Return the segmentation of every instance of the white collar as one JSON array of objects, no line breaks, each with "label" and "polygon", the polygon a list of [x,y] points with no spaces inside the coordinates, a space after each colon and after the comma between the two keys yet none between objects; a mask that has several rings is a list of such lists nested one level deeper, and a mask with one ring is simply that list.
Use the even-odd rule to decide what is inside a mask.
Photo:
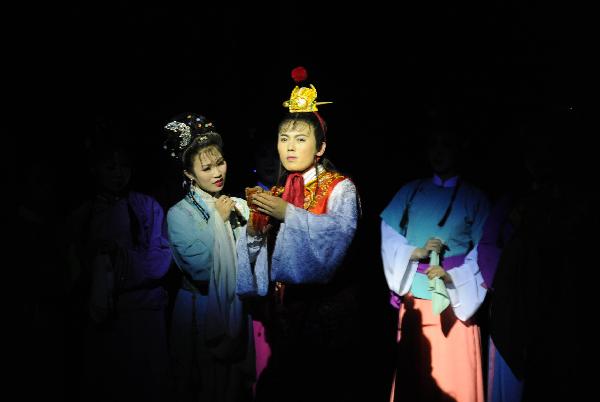
[{"label": "white collar", "polygon": [[197,196],[199,197],[206,202],[215,202],[216,199],[210,194],[199,187],[195,185],[191,186],[192,193],[195,197]]},{"label": "white collar", "polygon": [[324,169],[322,165],[321,166],[320,164],[315,167],[313,167],[307,171],[303,174],[303,179],[305,184],[309,183],[314,180],[317,176],[317,172],[319,174],[323,172]]}]

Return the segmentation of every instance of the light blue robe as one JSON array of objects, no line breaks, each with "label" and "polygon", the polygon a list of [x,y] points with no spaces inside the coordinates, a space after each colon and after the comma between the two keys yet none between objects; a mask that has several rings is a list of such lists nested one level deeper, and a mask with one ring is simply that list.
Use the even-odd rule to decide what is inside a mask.
[{"label": "light blue robe", "polygon": [[[222,401],[235,399],[237,394],[254,377],[254,356],[251,323],[248,314],[244,312],[241,300],[235,293],[236,276],[235,255],[235,240],[243,231],[234,216],[225,224],[214,206],[214,198],[197,188],[193,193],[196,201],[208,214],[208,220],[187,197],[173,206],[167,213],[168,233],[174,259],[185,276],[194,281],[209,281],[208,295],[199,294],[182,288],[178,291],[173,312],[171,335],[171,349],[174,365],[173,369],[177,389],[189,387],[189,382],[201,381],[203,390],[201,397],[209,400]],[[246,220],[250,214],[245,200],[232,197],[237,208]],[[200,379],[190,377],[196,362],[200,370]],[[214,272],[216,266],[220,272]]]},{"label": "light blue robe", "polygon": [[[410,260],[410,255],[415,248],[424,246],[428,239],[435,237],[440,238],[446,247],[443,257],[466,255],[464,265],[447,270],[454,280],[447,287],[453,308],[458,318],[465,321],[474,313],[484,299],[486,291],[477,263],[475,247],[481,236],[484,222],[488,215],[490,208],[489,202],[483,193],[468,183],[462,182],[454,200],[451,212],[443,227],[438,227],[438,222],[442,219],[451,200],[457,178],[448,180],[444,186],[437,176],[433,179],[412,181],[401,188],[381,214],[382,222],[382,257],[387,281],[391,290],[400,295],[406,294],[409,290],[417,297],[431,300],[431,293],[428,289],[428,280],[426,275],[415,271],[419,262]],[[413,192],[420,184],[420,189],[416,193],[411,203],[406,235],[402,235],[400,225],[403,214]]]},{"label": "light blue robe", "polygon": [[[266,243],[259,237],[248,236],[244,229],[237,242],[238,262],[238,278],[237,293],[244,296],[263,296],[267,294],[269,281],[279,281],[290,284],[324,284],[331,280],[343,259],[356,231],[359,209],[356,188],[350,179],[344,179],[334,187],[328,199],[326,213],[316,214],[290,204],[287,205],[284,222],[280,226],[276,239],[269,273],[269,266]],[[306,174],[305,183],[309,183],[314,173],[314,169]]]}]

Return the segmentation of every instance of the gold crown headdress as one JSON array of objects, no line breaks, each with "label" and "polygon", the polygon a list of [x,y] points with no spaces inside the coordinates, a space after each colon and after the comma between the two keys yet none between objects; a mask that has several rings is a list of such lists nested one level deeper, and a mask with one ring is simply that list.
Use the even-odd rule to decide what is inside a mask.
[{"label": "gold crown headdress", "polygon": [[[317,102],[317,92],[315,87],[310,83],[310,88],[306,87],[300,87],[296,85],[291,94],[290,99],[283,102],[283,106],[289,108],[289,112],[313,112],[318,111],[317,105],[334,103],[329,101],[321,102]],[[300,82],[306,80],[307,74],[305,67],[297,67],[292,70],[292,77],[296,82]]]}]

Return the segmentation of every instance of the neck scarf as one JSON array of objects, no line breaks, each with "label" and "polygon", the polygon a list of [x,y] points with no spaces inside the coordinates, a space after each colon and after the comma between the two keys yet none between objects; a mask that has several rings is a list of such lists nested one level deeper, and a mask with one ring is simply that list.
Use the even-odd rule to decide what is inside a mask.
[{"label": "neck scarf", "polygon": [[298,173],[290,173],[287,178],[282,199],[300,208],[304,208],[304,180],[302,174]]}]

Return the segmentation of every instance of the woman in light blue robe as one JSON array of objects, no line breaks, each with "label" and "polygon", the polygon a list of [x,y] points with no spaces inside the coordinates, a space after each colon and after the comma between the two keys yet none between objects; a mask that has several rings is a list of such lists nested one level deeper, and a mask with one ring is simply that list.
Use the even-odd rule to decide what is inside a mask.
[{"label": "woman in light blue robe", "polygon": [[249,396],[254,374],[254,359],[251,322],[239,297],[235,294],[236,282],[236,262],[235,243],[250,213],[244,200],[227,196],[222,193],[226,179],[227,165],[222,152],[222,140],[213,127],[203,116],[189,114],[176,117],[165,128],[169,139],[165,147],[183,162],[183,174],[189,182],[189,191],[183,199],[170,208],[167,215],[168,233],[174,259],[182,273],[182,285],[178,292],[174,307],[171,334],[171,348],[177,400],[242,401]]}]

